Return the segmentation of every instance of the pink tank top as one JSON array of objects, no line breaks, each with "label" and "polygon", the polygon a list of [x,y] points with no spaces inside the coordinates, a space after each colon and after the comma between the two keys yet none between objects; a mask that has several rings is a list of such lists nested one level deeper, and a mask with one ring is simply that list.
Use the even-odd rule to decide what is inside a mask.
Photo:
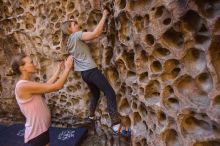
[{"label": "pink tank top", "polygon": [[32,95],[30,99],[26,100],[24,100],[18,96],[16,89],[21,84],[22,84],[29,81],[26,80],[19,80],[16,85],[15,89],[15,93],[16,99],[21,111],[26,118],[25,129],[25,136],[24,134],[25,143],[26,143],[30,140],[38,136],[44,132],[47,131],[50,125],[51,120],[51,116],[50,111],[42,96],[43,95],[38,94]]}]

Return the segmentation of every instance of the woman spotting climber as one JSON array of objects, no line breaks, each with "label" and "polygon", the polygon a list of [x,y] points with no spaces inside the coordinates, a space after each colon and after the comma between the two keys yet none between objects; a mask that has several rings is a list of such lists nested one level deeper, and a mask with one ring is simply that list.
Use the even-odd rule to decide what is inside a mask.
[{"label": "woman spotting climber", "polygon": [[104,92],[104,93],[107,98],[107,105],[109,114],[111,118],[112,126],[112,130],[116,133],[120,134],[129,135],[131,134],[131,130],[128,128],[123,129],[118,111],[117,110],[116,95],[113,89],[110,84],[105,77],[97,67],[96,63],[94,61],[90,52],[90,50],[86,43],[83,41],[87,41],[92,40],[96,38],[101,35],[104,26],[105,20],[106,20],[109,13],[108,10],[104,10],[102,18],[93,31],[85,32],[79,31],[77,22],[75,21],[67,21],[62,24],[61,29],[61,30],[63,34],[63,38],[62,43],[64,48],[73,56],[74,60],[74,70],[77,71],[81,72],[81,75],[83,79],[87,84],[93,96],[91,97],[90,104],[90,113],[88,118],[92,121],[94,120],[95,112],[100,95],[100,90]]},{"label": "woman spotting climber", "polygon": [[25,128],[25,133],[24,138],[25,144],[28,144],[28,146],[49,146],[49,134],[48,129],[50,125],[51,117],[49,109],[44,100],[42,94],[55,91],[61,89],[63,86],[72,67],[73,58],[70,55],[65,62],[65,67],[62,74],[60,75],[61,65],[59,65],[56,71],[50,79],[45,83],[40,83],[34,82],[30,80],[32,75],[36,72],[36,68],[32,60],[29,56],[23,55],[19,55],[14,58],[12,65],[12,69],[15,74],[19,75],[19,81],[16,83],[15,92],[16,99],[21,111],[24,115],[26,119]]}]

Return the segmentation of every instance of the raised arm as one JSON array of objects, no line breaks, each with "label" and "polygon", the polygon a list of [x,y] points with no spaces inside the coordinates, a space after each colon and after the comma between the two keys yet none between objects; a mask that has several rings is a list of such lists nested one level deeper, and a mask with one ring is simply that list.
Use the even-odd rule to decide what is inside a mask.
[{"label": "raised arm", "polygon": [[29,98],[32,94],[41,94],[56,91],[62,88],[66,80],[71,69],[73,60],[71,56],[69,56],[66,61],[65,64],[65,68],[62,74],[58,80],[54,83],[45,83],[29,82],[21,84],[17,90],[18,90],[21,97]]},{"label": "raised arm", "polygon": [[101,35],[101,34],[103,30],[104,24],[109,12],[107,12],[109,11],[105,9],[103,13],[103,15],[100,21],[96,27],[92,32],[83,32],[82,35],[81,39],[85,41],[92,40],[96,38]]},{"label": "raised arm", "polygon": [[53,83],[56,81],[60,73],[61,69],[63,65],[63,62],[60,62],[58,65],[58,66],[55,72],[52,76],[50,79],[49,77],[49,79],[46,83],[52,84]]}]

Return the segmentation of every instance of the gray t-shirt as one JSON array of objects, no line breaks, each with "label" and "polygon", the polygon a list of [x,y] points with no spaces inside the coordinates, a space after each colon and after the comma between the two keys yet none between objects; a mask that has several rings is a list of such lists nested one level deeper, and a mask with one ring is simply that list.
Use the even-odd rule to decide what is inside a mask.
[{"label": "gray t-shirt", "polygon": [[67,42],[67,49],[69,53],[73,56],[74,60],[74,70],[77,71],[84,71],[97,67],[96,64],[93,59],[91,55],[89,47],[84,42],[81,38],[82,34],[82,31],[78,31],[80,32],[76,32],[70,35]]}]

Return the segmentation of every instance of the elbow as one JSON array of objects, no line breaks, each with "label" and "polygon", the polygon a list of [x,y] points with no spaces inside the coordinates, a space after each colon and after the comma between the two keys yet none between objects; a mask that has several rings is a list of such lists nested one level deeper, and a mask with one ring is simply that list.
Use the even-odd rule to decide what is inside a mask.
[{"label": "elbow", "polygon": [[98,32],[94,32],[93,37],[94,39],[99,37],[101,35],[102,31],[96,31]]},{"label": "elbow", "polygon": [[101,34],[102,33],[99,33],[95,35],[94,38],[98,38]]},{"label": "elbow", "polygon": [[100,35],[101,34],[96,34],[92,36],[92,39],[95,39],[99,37]]},{"label": "elbow", "polygon": [[64,85],[56,85],[53,87],[53,91],[56,91],[62,89]]},{"label": "elbow", "polygon": [[63,85],[59,85],[57,88],[57,90],[59,90],[63,88],[65,86]]}]

